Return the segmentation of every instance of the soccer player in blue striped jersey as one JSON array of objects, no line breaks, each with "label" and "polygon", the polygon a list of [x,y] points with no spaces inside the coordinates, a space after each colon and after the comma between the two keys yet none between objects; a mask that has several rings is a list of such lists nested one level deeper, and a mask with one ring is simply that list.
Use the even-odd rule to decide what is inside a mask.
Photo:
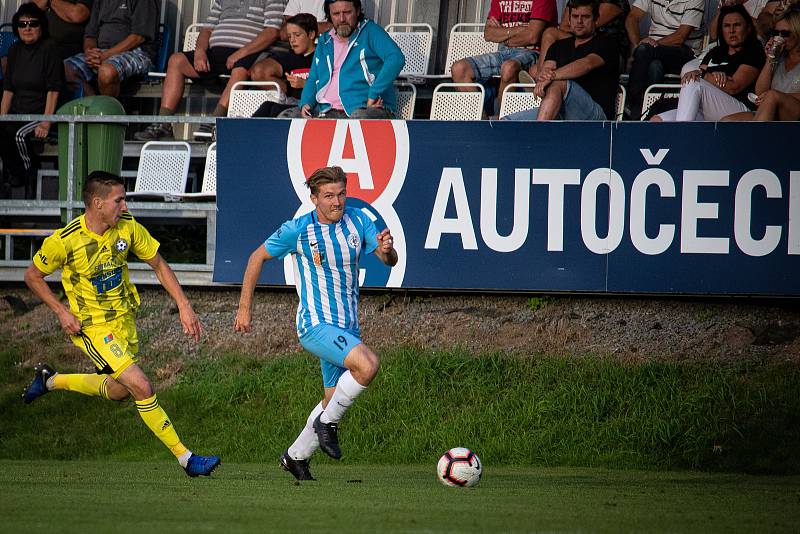
[{"label": "soccer player in blue striped jersey", "polygon": [[316,170],[306,181],[315,210],[286,222],[251,254],[245,271],[235,326],[237,332],[249,332],[251,328],[252,297],[264,262],[273,258],[281,259],[293,254],[295,282],[299,298],[297,317],[297,331],[302,346],[320,359],[325,397],[311,412],[302,431],[280,459],[281,465],[299,480],[313,480],[309,468],[309,460],[318,447],[335,460],[342,456],[338,441],[338,424],[344,413],[373,380],[379,369],[378,357],[360,338],[357,309],[359,261],[367,254],[374,253],[385,265],[394,266],[398,259],[391,234],[387,228],[378,233],[371,219],[361,210],[346,207],[346,175],[340,167],[327,167]]}]

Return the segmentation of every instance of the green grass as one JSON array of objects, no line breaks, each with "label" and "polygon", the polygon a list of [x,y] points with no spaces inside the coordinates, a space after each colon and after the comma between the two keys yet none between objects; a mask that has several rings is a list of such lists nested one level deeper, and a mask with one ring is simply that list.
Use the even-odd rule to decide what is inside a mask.
[{"label": "green grass", "polygon": [[596,469],[497,467],[486,463],[482,482],[472,489],[446,488],[434,479],[434,466],[313,465],[317,482],[296,483],[271,460],[263,464],[223,464],[211,479],[188,479],[174,463],[0,461],[0,514],[3,532],[90,532],[114,530],[115,534],[150,532],[525,532],[795,532],[800,516],[800,477],[759,477],[743,475],[673,472],[612,471]]},{"label": "green grass", "polygon": [[[409,349],[383,355],[383,366],[378,378],[348,413],[341,426],[341,439],[351,462],[378,464],[430,464],[451,446],[471,446],[489,465],[569,466],[652,469],[697,469],[757,473],[800,474],[800,370],[789,364],[754,364],[723,366],[718,364],[664,363],[628,364],[601,358],[517,357],[497,354],[427,353]],[[171,416],[184,443],[201,453],[216,453],[231,462],[271,461],[293,440],[320,395],[319,363],[306,354],[265,359],[232,354],[211,359],[200,357],[187,364],[175,385],[159,393],[160,402]],[[57,391],[25,407],[18,398],[31,370],[13,364],[20,356],[10,350],[0,351],[0,364],[8,379],[0,395],[0,459],[161,460],[165,455],[162,445],[148,433],[130,403],[117,404]]]}]

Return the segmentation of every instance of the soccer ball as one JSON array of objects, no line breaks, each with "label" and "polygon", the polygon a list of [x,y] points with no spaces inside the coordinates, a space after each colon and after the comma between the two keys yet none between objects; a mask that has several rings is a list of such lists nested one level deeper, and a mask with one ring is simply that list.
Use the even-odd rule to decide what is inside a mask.
[{"label": "soccer ball", "polygon": [[482,470],[482,464],[478,456],[472,451],[467,448],[461,447],[457,447],[449,450],[442,455],[438,462],[437,469],[438,479],[445,485],[455,487],[469,487],[474,486],[480,481]]}]

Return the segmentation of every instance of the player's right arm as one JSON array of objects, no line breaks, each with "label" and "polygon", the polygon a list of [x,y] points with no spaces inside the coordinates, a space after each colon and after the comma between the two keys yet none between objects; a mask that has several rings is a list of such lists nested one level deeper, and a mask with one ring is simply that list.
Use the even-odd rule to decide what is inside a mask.
[{"label": "player's right arm", "polygon": [[45,303],[57,316],[61,325],[62,330],[69,335],[75,335],[79,333],[81,329],[81,324],[78,318],[58,299],[44,279],[50,273],[43,273],[36,265],[31,264],[27,269],[24,275],[24,280],[33,293]]},{"label": "player's right arm", "polygon": [[262,244],[250,255],[244,275],[239,304],[234,327],[235,331],[240,332],[250,332],[251,328],[251,323],[252,301],[255,288],[261,273],[264,262],[273,258],[267,251],[265,246]]}]

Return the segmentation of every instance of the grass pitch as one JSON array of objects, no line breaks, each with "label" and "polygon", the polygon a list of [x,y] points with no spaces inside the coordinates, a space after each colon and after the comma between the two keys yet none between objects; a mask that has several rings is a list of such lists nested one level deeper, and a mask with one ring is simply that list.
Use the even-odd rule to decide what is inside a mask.
[{"label": "grass pitch", "polygon": [[0,532],[112,532],[116,534],[150,532],[520,532],[795,532],[800,518],[800,476],[776,477],[688,472],[651,472],[569,468],[485,467],[483,481],[472,489],[447,488],[435,481],[435,466],[383,466],[344,464],[311,464],[318,481],[298,483],[277,467],[277,459],[269,458],[262,464],[223,464],[212,478],[188,479],[174,462],[141,463],[129,462],[0,461]]}]

